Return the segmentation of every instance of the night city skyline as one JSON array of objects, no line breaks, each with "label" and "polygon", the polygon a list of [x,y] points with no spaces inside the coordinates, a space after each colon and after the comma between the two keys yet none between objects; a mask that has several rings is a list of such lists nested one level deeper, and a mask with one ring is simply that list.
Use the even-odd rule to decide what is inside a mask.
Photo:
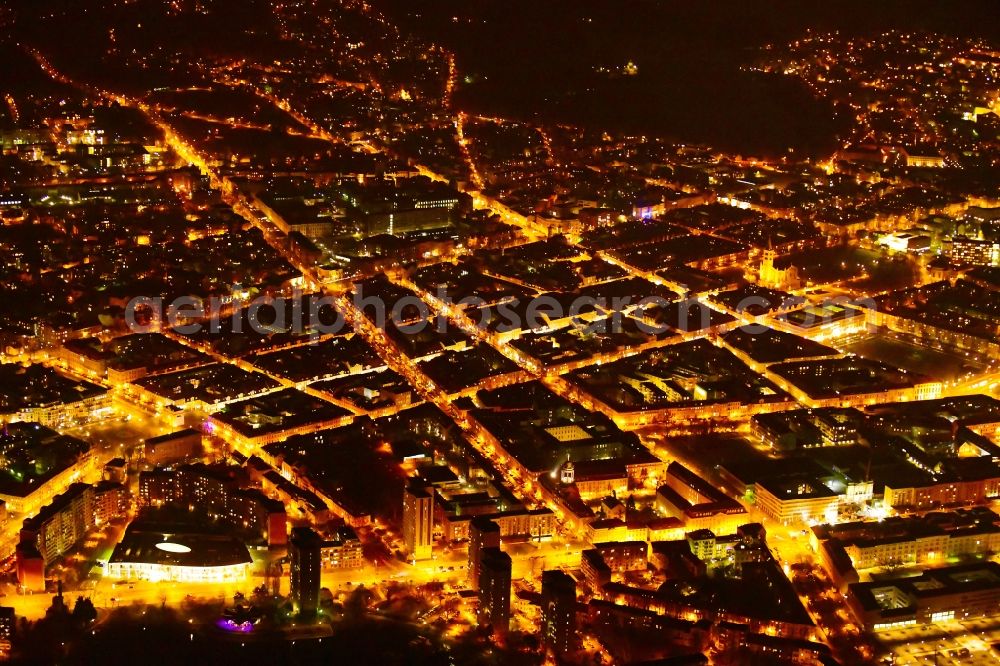
[{"label": "night city skyline", "polygon": [[1000,662],[1000,26],[990,1],[645,0],[6,0],[0,8],[0,662],[34,664],[686,664],[742,665],[993,664]]}]

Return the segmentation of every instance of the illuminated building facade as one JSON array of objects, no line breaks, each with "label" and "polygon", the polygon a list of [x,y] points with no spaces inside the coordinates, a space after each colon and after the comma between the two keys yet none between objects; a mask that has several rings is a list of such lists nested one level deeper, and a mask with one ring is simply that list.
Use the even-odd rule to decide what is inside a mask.
[{"label": "illuminated building facade", "polygon": [[582,551],[581,556],[580,570],[583,575],[584,579],[595,594],[600,595],[603,587],[611,582],[612,574],[610,568],[596,549],[589,549]]},{"label": "illuminated building facade", "polygon": [[994,562],[981,563],[927,570],[921,576],[852,584],[848,587],[847,602],[867,630],[876,632],[902,628],[994,616],[1000,612],[1000,565]]},{"label": "illuminated building facade", "polygon": [[839,500],[837,494],[816,479],[795,479],[791,480],[757,482],[755,485],[756,507],[764,515],[783,524],[825,520],[832,512],[836,512]]},{"label": "illuminated building facade", "polygon": [[76,380],[41,365],[33,365],[26,368],[4,363],[0,368],[0,396],[3,406],[0,410],[0,422],[32,422],[55,428],[92,423],[108,417],[111,413],[111,393],[106,388],[89,382]]},{"label": "illuminated building facade", "polygon": [[188,566],[168,564],[157,562],[117,562],[111,561],[106,566],[105,576],[118,580],[141,580],[153,582],[216,583],[226,583],[243,582],[249,578],[252,568],[251,562],[236,562],[227,565],[211,566]]},{"label": "illuminated building facade", "polygon": [[895,517],[877,522],[859,522],[815,526],[812,530],[812,545],[833,580],[843,586],[861,579],[857,571],[887,566],[935,565],[950,559],[965,556],[980,556],[1000,550],[1000,518],[988,508],[979,508],[954,512],[938,512],[918,517]]},{"label": "illuminated building facade", "polygon": [[16,615],[14,607],[0,606],[0,659],[9,656],[12,642],[14,636],[16,621]]},{"label": "illuminated building facade", "polygon": [[584,550],[581,554],[581,571],[591,588],[599,595],[603,586],[611,582],[612,575],[616,573],[620,574],[631,571],[643,571],[647,569],[648,561],[648,543],[644,541],[630,541],[626,542],[617,542],[597,543],[593,549]]},{"label": "illuminated building facade", "polygon": [[892,508],[924,510],[958,505],[981,504],[989,498],[1000,496],[1000,478],[988,473],[984,478],[950,479],[944,478],[919,486],[900,486],[890,482],[885,484],[884,503]]},{"label": "illuminated building facade", "polygon": [[953,263],[994,266],[1000,265],[1000,242],[996,241],[971,238],[963,236],[954,236],[948,241],[944,243],[944,252]]},{"label": "illuminated building facade", "polygon": [[321,551],[322,567],[326,569],[354,569],[364,567],[364,557],[362,543],[353,529],[347,526],[341,526],[334,529],[334,534],[323,542]]},{"label": "illuminated building facade", "polygon": [[[641,631],[663,640],[664,644],[682,647],[687,652],[700,655],[709,649],[712,626],[710,622],[703,620],[694,621],[677,618],[644,609],[621,605],[599,599],[591,599],[587,605],[588,619],[599,635],[613,637],[628,631]],[[699,662],[695,656],[689,659],[681,657],[685,663],[696,664],[708,662]],[[629,655],[611,653],[618,660],[625,661]]]},{"label": "illuminated building facade", "polygon": [[764,252],[758,275],[758,283],[765,287],[776,289],[797,289],[801,284],[797,268],[793,266],[785,268],[779,268],[774,265],[778,254],[772,249],[768,248]]},{"label": "illuminated building facade", "polygon": [[119,482],[106,480],[93,485],[93,506],[95,514],[95,525],[99,526],[104,523],[117,518],[122,518],[127,515],[130,505],[130,498],[127,487]]},{"label": "illuminated building facade", "polygon": [[434,505],[433,492],[425,486],[419,483],[411,483],[404,491],[403,522],[403,537],[406,551],[411,558],[417,560],[430,559],[433,545],[433,519]]},{"label": "illuminated building facade", "polygon": [[94,525],[93,488],[86,484],[78,483],[70,486],[65,493],[56,496],[51,504],[43,508],[39,514],[24,521],[21,532],[21,539],[34,541],[46,565],[59,557],[75,545]]},{"label": "illuminated building facade", "polygon": [[25,591],[40,592],[45,591],[45,562],[35,543],[30,540],[21,540],[16,546],[15,551],[17,578],[19,587]]},{"label": "illuminated building facade", "polygon": [[171,470],[159,469],[140,473],[138,504],[139,508],[174,505],[204,512],[210,517],[228,524],[256,532],[271,545],[281,545],[287,542],[287,518],[283,504],[266,496],[259,490],[239,487],[236,479],[227,475],[224,469],[218,469],[202,464],[194,464]]},{"label": "illuminated building facade", "polygon": [[42,483],[30,488],[25,488],[25,493],[0,493],[0,501],[4,502],[8,512],[14,513],[31,514],[40,510],[45,503],[50,501],[58,491],[66,487],[75,480],[81,477],[86,471],[92,467],[94,459],[90,454],[85,454],[76,461]]},{"label": "illuminated building facade", "polygon": [[[540,509],[507,511],[489,514],[488,518],[500,526],[501,538],[518,537],[549,538],[554,534],[558,525],[556,516],[550,509]],[[472,516],[465,514],[454,515],[445,513],[443,518],[441,527],[445,538],[452,541],[462,541],[470,538]]]},{"label": "illuminated building facade", "polygon": [[82,483],[71,484],[65,492],[54,497],[52,503],[42,508],[38,514],[24,521],[16,554],[18,565],[19,583],[27,589],[44,589],[44,571],[47,566],[70,550],[93,529],[101,524],[124,515],[127,507],[127,490],[120,483],[102,482],[95,486]]},{"label": "illuminated building facade", "polygon": [[469,584],[472,589],[478,588],[482,555],[487,548],[500,548],[501,538],[500,526],[495,522],[484,516],[477,516],[470,521],[469,532],[467,567]]},{"label": "illuminated building facade", "polygon": [[664,485],[657,490],[655,505],[658,511],[667,516],[677,518],[682,521],[688,530],[710,529],[718,533],[730,533],[747,520],[746,510],[735,500],[730,498],[706,481],[677,462],[673,462],[668,466]]},{"label": "illuminated building facade", "polygon": [[907,167],[920,168],[941,168],[945,166],[945,160],[943,156],[938,153],[928,149],[923,148],[903,147],[898,147],[895,150],[903,160]]},{"label": "illuminated building facade", "polygon": [[175,526],[160,526],[135,522],[126,531],[104,568],[104,577],[116,580],[141,580],[154,582],[223,583],[244,581],[250,576],[253,566],[247,547],[234,538],[223,535],[185,531],[171,531]]}]

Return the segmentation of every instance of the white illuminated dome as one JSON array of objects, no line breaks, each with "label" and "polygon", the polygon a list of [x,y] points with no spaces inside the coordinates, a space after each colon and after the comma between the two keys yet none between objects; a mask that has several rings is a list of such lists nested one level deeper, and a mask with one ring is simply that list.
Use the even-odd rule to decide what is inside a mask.
[{"label": "white illuminated dome", "polygon": [[191,552],[191,548],[181,544],[165,541],[160,543],[156,544],[156,548],[169,553],[187,553]]}]

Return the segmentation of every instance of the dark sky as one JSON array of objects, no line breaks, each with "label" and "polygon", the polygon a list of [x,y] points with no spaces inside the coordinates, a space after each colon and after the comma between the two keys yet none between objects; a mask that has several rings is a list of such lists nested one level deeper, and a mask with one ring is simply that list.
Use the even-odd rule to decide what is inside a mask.
[{"label": "dark sky", "polygon": [[[875,35],[887,29],[931,31],[996,38],[1000,32],[996,0],[837,0],[825,2],[778,0],[424,0],[376,0],[413,29],[458,51],[462,69],[475,75],[475,82],[462,90],[458,101],[472,109],[531,117],[543,117],[673,136],[683,140],[704,141],[736,151],[782,153],[789,147],[812,153],[827,153],[840,126],[829,104],[815,102],[796,82],[776,76],[767,77],[740,72],[740,65],[753,59],[758,47],[769,42],[787,42],[811,30]],[[593,75],[596,66],[619,67],[632,60],[640,66],[640,76],[625,80]]]}]

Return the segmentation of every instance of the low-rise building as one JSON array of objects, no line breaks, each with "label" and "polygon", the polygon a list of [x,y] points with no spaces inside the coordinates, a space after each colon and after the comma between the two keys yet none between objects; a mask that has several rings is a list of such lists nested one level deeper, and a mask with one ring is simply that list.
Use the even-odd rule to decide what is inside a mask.
[{"label": "low-rise building", "polygon": [[146,439],[144,443],[143,452],[147,462],[154,466],[165,465],[192,458],[200,454],[202,447],[202,436],[200,431],[191,428],[187,428],[182,430]]},{"label": "low-rise building", "polygon": [[759,511],[766,516],[783,524],[824,520],[837,510],[839,500],[838,495],[817,479],[803,477],[796,479],[769,479],[758,481],[755,485],[756,505]]},{"label": "low-rise building", "polygon": [[980,563],[929,570],[919,576],[852,584],[848,587],[847,602],[866,630],[876,632],[900,628],[994,616],[1000,612],[1000,564],[993,562]]},{"label": "low-rise building", "polygon": [[859,571],[879,567],[903,566],[940,564],[955,557],[993,553],[1000,550],[1000,517],[988,508],[979,508],[966,511],[930,513],[922,516],[896,517],[876,522],[858,522],[820,525],[813,528],[811,538],[813,546],[831,577],[842,588],[860,579]]},{"label": "low-rise building", "polygon": [[[534,538],[538,539],[551,537],[555,532],[558,524],[556,515],[550,509],[522,509],[517,510],[485,514],[484,516],[495,522],[500,526],[501,536],[506,539],[515,539]],[[471,515],[450,515],[446,514],[442,521],[442,529],[447,539],[454,541],[469,539]]]},{"label": "low-rise building", "polygon": [[245,581],[251,573],[253,562],[246,546],[233,537],[218,534],[178,531],[171,526],[145,525],[137,522],[129,526],[122,540],[115,548],[104,570],[104,577],[115,580],[169,581],[191,583],[228,583]]},{"label": "low-rise building", "polygon": [[967,505],[981,504],[992,498],[1000,496],[1000,477],[994,465],[985,465],[969,474],[941,474],[920,485],[902,484],[898,485],[890,480],[885,484],[884,503],[888,506],[902,510],[924,510]]},{"label": "low-rise building", "polygon": [[588,583],[598,595],[605,584],[611,582],[613,574],[619,574],[631,571],[645,571],[648,565],[648,543],[644,541],[627,541],[623,542],[613,542],[597,543],[594,548],[581,551],[581,570]]},{"label": "low-rise building", "polygon": [[673,462],[668,467],[665,476],[665,482],[657,491],[655,504],[656,508],[661,514],[681,520],[688,531],[707,529],[720,533],[731,533],[741,524],[746,522],[747,512],[743,506],[679,463]]},{"label": "low-rise building", "polygon": [[331,536],[324,540],[321,549],[321,561],[323,569],[352,569],[361,568],[364,564],[363,546],[356,532],[350,526],[341,526],[336,528]]}]

